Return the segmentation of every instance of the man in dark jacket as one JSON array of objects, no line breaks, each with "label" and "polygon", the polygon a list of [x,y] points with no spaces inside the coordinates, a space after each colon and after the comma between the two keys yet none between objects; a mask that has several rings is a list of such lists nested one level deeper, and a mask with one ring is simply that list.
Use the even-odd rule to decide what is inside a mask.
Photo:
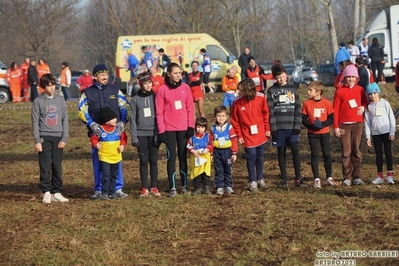
[{"label": "man in dark jacket", "polygon": [[238,61],[240,68],[241,66],[241,79],[247,78],[246,77],[246,71],[248,67],[248,58],[252,56],[248,47],[247,46],[244,50],[244,52],[239,58],[239,63]]},{"label": "man in dark jacket", "polygon": [[30,66],[28,68],[28,83],[30,87],[30,99],[32,103],[38,95],[38,88],[37,88],[39,80],[38,77],[38,72],[36,68],[36,62],[35,60],[31,60],[30,62]]},{"label": "man in dark jacket", "polygon": [[366,90],[366,89],[369,84],[369,80],[370,80],[369,76],[369,72],[366,68],[364,64],[364,59],[360,57],[359,57],[354,61],[356,61],[356,65],[358,69],[359,78],[358,85],[364,88],[365,92]]}]

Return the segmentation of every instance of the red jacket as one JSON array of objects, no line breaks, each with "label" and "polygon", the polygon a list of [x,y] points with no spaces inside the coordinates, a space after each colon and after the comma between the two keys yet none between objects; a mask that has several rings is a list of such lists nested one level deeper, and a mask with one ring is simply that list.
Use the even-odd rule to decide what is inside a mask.
[{"label": "red jacket", "polygon": [[251,70],[250,67],[247,68],[246,73],[247,77],[252,79],[255,83],[257,91],[258,92],[262,91],[264,90],[264,86],[263,81],[266,80],[273,80],[273,75],[271,74],[266,75],[261,68],[257,65],[256,65],[254,70]]},{"label": "red jacket", "polygon": [[159,75],[154,75],[156,76],[151,76],[151,79],[153,83],[153,85],[152,89],[155,94],[156,94],[160,86],[164,84],[164,79],[163,77]]},{"label": "red jacket", "polygon": [[248,100],[242,97],[238,97],[233,103],[231,117],[231,122],[238,138],[243,138],[244,142],[244,147],[249,148],[253,148],[259,146],[268,141],[268,137],[266,137],[266,132],[270,132],[269,115],[269,109],[267,104],[266,99],[264,94],[258,92],[253,100]]},{"label": "red jacket", "polygon": [[93,81],[93,77],[90,75],[87,76],[83,74],[77,79],[76,83],[77,82],[80,86],[80,88],[79,89],[81,93],[83,90],[91,85],[92,85]]},{"label": "red jacket", "polygon": [[30,65],[31,64],[29,64],[25,62],[23,64],[22,62],[20,69],[22,73],[23,80],[23,84],[22,85],[24,89],[25,87],[25,89],[30,87],[30,85],[28,83],[28,69]]}]

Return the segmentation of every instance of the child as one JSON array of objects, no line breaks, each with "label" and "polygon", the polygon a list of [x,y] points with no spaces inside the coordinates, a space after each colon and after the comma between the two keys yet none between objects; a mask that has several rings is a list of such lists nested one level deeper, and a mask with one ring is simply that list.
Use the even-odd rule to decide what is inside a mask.
[{"label": "child", "polygon": [[50,74],[44,74],[40,80],[40,87],[45,91],[34,100],[31,114],[32,120],[33,133],[35,144],[35,149],[38,153],[40,172],[40,187],[43,193],[43,203],[48,204],[52,202],[66,202],[70,201],[61,194],[62,188],[62,171],[61,166],[63,153],[63,149],[69,136],[67,108],[64,98],[54,93],[55,89],[56,81],[54,76]]},{"label": "child", "polygon": [[349,65],[343,70],[344,81],[344,85],[335,91],[333,103],[334,115],[333,127],[335,136],[340,139],[342,152],[341,159],[342,157],[343,184],[349,186],[352,184],[351,178],[354,185],[360,185],[364,184],[361,178],[360,170],[361,166],[362,156],[360,149],[361,142],[363,131],[364,120],[363,115],[367,102],[366,94],[363,88],[356,84],[358,80],[358,71],[354,65]]},{"label": "child", "polygon": [[371,182],[376,185],[384,184],[383,171],[383,148],[385,153],[387,168],[387,175],[386,180],[387,184],[394,184],[393,175],[392,141],[395,139],[396,121],[393,111],[388,101],[384,99],[380,98],[381,91],[377,83],[370,83],[367,88],[367,94],[371,100],[366,109],[365,116],[365,132],[367,145],[372,148],[371,137],[373,142],[376,155],[376,162],[378,174],[377,178]]},{"label": "child", "polygon": [[293,160],[295,175],[295,185],[298,187],[306,186],[301,179],[300,170],[299,134],[300,134],[302,119],[301,105],[297,88],[293,83],[287,81],[287,75],[285,67],[280,64],[272,65],[272,74],[276,81],[267,91],[267,100],[270,113],[270,123],[272,139],[272,145],[277,147],[278,155],[278,161],[282,180],[278,187],[285,189],[287,188],[287,179],[288,181],[286,162],[286,147],[290,145]]},{"label": "child", "polygon": [[127,137],[125,131],[119,132],[118,127],[121,125],[117,125],[117,114],[109,107],[103,107],[100,112],[100,135],[92,134],[90,139],[92,146],[98,149],[98,154],[102,172],[102,183],[101,200],[116,199],[120,197],[119,195],[115,193],[116,189],[116,179],[119,169],[119,165],[122,160],[122,153],[127,142]]},{"label": "child", "polygon": [[197,106],[198,112],[200,117],[205,117],[205,114],[203,108],[205,96],[204,95],[202,79],[203,79],[203,73],[199,71],[198,72],[199,62],[194,60],[191,64],[192,72],[187,76],[188,82],[186,83],[190,86],[192,94],[193,99]]},{"label": "child", "polygon": [[191,178],[193,178],[193,182],[194,188],[193,195],[199,195],[202,193],[201,188],[202,184],[204,191],[205,194],[209,195],[211,194],[210,187],[211,161],[210,153],[212,150],[212,141],[209,134],[206,132],[208,120],[204,117],[201,117],[196,120],[195,125],[195,135],[188,139],[187,148],[190,153],[191,171]]},{"label": "child", "polygon": [[234,75],[237,73],[232,69],[228,69],[227,74],[227,75],[222,78],[222,91],[224,91],[223,104],[225,106],[231,109],[233,102],[236,99],[235,94],[237,89],[238,81],[238,77]]},{"label": "child", "polygon": [[167,68],[167,74],[165,77],[165,83],[159,88],[155,99],[156,107],[156,116],[159,134],[159,141],[165,143],[168,156],[167,161],[167,171],[169,182],[170,192],[169,196],[173,197],[177,196],[176,183],[176,156],[178,156],[180,169],[181,183],[181,194],[189,194],[190,192],[187,186],[187,150],[186,148],[187,140],[194,135],[194,109],[193,100],[190,88],[187,84],[182,83],[181,76],[182,71],[180,67],[177,63],[172,62]]},{"label": "child", "polygon": [[245,146],[246,161],[249,178],[249,189],[252,193],[258,190],[258,185],[262,188],[267,188],[266,182],[265,182],[263,177],[264,161],[264,154],[266,143],[270,136],[269,115],[269,109],[266,102],[265,95],[257,90],[255,82],[249,78],[245,78],[238,85],[239,94],[238,98],[234,101],[232,109],[231,122],[237,135],[238,141],[241,144]]},{"label": "child", "polygon": [[325,87],[321,81],[313,81],[308,87],[308,91],[307,91],[309,99],[304,102],[302,109],[302,122],[305,127],[308,128],[308,138],[311,151],[311,165],[314,178],[314,188],[321,188],[321,183],[319,173],[319,142],[322,150],[324,161],[324,166],[327,178],[326,185],[335,186],[335,183],[332,177],[332,160],[330,152],[330,134],[329,127],[333,122],[333,107],[330,101],[322,97]]},{"label": "child", "polygon": [[[153,83],[150,76],[147,72],[138,74],[137,79],[141,89],[138,92],[131,100],[130,107],[131,116],[130,129],[132,141],[132,146],[137,147],[140,163],[140,176],[142,187],[140,197],[146,197],[150,195],[157,197],[161,196],[157,188],[158,167],[157,163],[158,157],[159,147],[155,114],[155,95],[152,89]],[[151,189],[148,191],[148,164],[150,167]]]},{"label": "child", "polygon": [[232,168],[232,162],[235,162],[237,158],[236,154],[238,150],[238,146],[235,132],[233,126],[227,122],[228,115],[226,106],[218,106],[214,108],[215,125],[211,129],[211,135],[213,143],[213,147],[212,160],[214,164],[215,172],[214,181],[217,195],[224,195],[224,187],[226,193],[229,194],[233,193]]}]

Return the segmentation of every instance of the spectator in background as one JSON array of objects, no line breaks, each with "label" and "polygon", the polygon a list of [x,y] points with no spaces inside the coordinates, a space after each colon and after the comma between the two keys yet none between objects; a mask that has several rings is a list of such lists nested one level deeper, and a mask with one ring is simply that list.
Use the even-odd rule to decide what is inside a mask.
[{"label": "spectator in background", "polygon": [[363,42],[358,46],[360,54],[361,57],[367,59],[367,64],[364,65],[369,65],[370,61],[369,63],[369,59],[368,50],[369,52],[368,40],[369,39],[365,38],[361,41]]},{"label": "spectator in background", "polygon": [[157,71],[155,67],[150,67],[149,72],[153,84],[152,87],[152,91],[156,94],[160,86],[164,84],[164,78],[162,76],[158,75]]},{"label": "spectator in background", "polygon": [[236,76],[239,83],[241,80],[241,75],[238,71],[238,70],[237,66],[234,65],[229,69],[234,72],[234,76]]},{"label": "spectator in background", "polygon": [[15,102],[20,102],[21,100],[21,91],[22,75],[21,71],[18,67],[17,63],[13,61],[7,71],[6,77],[8,82],[10,86],[10,90],[12,95],[12,101]]},{"label": "spectator in background", "polygon": [[30,88],[28,81],[28,69],[30,65],[30,58],[28,57],[26,57],[24,63],[21,64],[21,71],[23,80],[22,87],[22,97],[24,102],[28,102],[29,100],[29,86]]},{"label": "spectator in background", "polygon": [[167,67],[171,62],[170,58],[165,53],[163,48],[160,48],[158,51],[160,58],[159,68],[163,69],[162,70],[162,76],[164,77],[166,75],[166,71]]},{"label": "spectator in background", "polygon": [[150,67],[154,65],[151,52],[149,50],[148,46],[142,46],[142,61],[141,63],[146,65],[146,69],[142,72],[146,72]]},{"label": "spectator in background", "polygon": [[210,93],[214,93],[215,92],[214,87],[209,81],[209,78],[212,71],[212,65],[210,57],[206,52],[206,49],[202,48],[201,50],[200,48],[200,52],[203,57],[202,67],[203,69],[203,81],[204,85],[208,87]]},{"label": "spectator in background", "polygon": [[244,50],[244,53],[240,55],[239,60],[239,65],[241,68],[241,79],[243,79],[247,77],[246,75],[246,71],[248,67],[248,58],[252,56],[248,47],[247,46]]},{"label": "spectator in background", "polygon": [[198,72],[199,62],[194,60],[191,64],[192,71],[188,76],[188,85],[190,86],[194,102],[196,103],[200,118],[201,117],[205,117],[205,114],[203,109],[204,101],[205,96],[204,96],[202,79],[203,81],[203,73],[199,71]]},{"label": "spectator in background", "polygon": [[396,92],[399,93],[399,61],[398,61],[395,67],[395,84]]},{"label": "spectator in background", "polygon": [[237,87],[239,82],[237,76],[235,76],[235,71],[231,69],[227,69],[227,75],[225,75],[222,79],[222,90],[224,93],[223,101],[223,105],[228,108],[230,108],[230,112],[231,112],[231,108],[236,97],[235,94],[236,96]]},{"label": "spectator in background", "polygon": [[354,45],[354,41],[352,40],[351,39],[348,43],[348,51],[350,55],[350,59],[354,65],[355,63],[356,65],[356,58],[359,57],[360,53],[360,52],[357,46]]},{"label": "spectator in background", "polygon": [[252,79],[254,82],[256,86],[257,92],[263,92],[265,88],[264,87],[264,81],[267,80],[272,80],[274,75],[270,74],[265,74],[265,73],[262,67],[256,64],[255,58],[251,56],[249,57],[248,58],[248,67],[246,71],[246,77]]},{"label": "spectator in background", "polygon": [[38,76],[38,72],[36,68],[36,62],[35,60],[31,60],[30,63],[30,65],[28,69],[28,83],[30,87],[30,99],[32,103],[38,95],[38,83],[39,81]]},{"label": "spectator in background", "polygon": [[71,72],[69,66],[67,62],[63,62],[62,64],[62,68],[59,79],[60,79],[60,83],[62,91],[65,101],[67,101],[70,99],[69,88],[71,84]]},{"label": "spectator in background", "polygon": [[335,61],[335,67],[336,75],[338,75],[341,73],[341,69],[339,67],[339,62],[347,60],[350,60],[350,55],[348,51],[345,47],[345,43],[343,42],[341,42],[340,45],[340,47],[336,54]]},{"label": "spectator in background", "polygon": [[369,84],[370,79],[369,76],[370,76],[369,71],[365,66],[364,63],[364,59],[360,57],[356,58],[356,65],[358,69],[359,79],[357,84],[362,87],[366,92],[367,87]]},{"label": "spectator in background", "polygon": [[[371,67],[373,74],[375,82],[385,83],[385,80],[383,72],[383,65],[385,64],[384,57],[384,51],[377,38],[373,38],[372,43],[372,44],[369,48],[368,54],[371,60]],[[376,76],[377,70],[378,72],[378,76]]]},{"label": "spectator in background", "polygon": [[128,58],[128,71],[130,71],[130,78],[127,93],[128,95],[132,95],[133,87],[134,80],[136,76],[139,71],[138,66],[139,66],[139,62],[136,56],[135,56],[130,47],[130,49],[127,50]]},{"label": "spectator in background", "polygon": [[[50,73],[50,69],[43,58],[39,58],[37,68],[38,75],[39,81],[44,74],[48,74]],[[44,92],[44,91],[40,86],[40,93]]]},{"label": "spectator in background", "polygon": [[79,87],[80,95],[84,89],[90,86],[93,82],[93,78],[89,70],[85,69],[87,70],[84,70],[81,76],[76,81],[79,86]]}]

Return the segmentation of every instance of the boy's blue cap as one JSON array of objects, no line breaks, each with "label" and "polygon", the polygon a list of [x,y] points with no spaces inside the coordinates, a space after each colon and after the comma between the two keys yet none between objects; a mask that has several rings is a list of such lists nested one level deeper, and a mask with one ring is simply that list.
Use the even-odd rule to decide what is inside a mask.
[{"label": "boy's blue cap", "polygon": [[367,86],[366,90],[366,94],[368,95],[374,93],[382,94],[381,93],[381,91],[377,83],[373,82],[375,83],[371,83]]}]

